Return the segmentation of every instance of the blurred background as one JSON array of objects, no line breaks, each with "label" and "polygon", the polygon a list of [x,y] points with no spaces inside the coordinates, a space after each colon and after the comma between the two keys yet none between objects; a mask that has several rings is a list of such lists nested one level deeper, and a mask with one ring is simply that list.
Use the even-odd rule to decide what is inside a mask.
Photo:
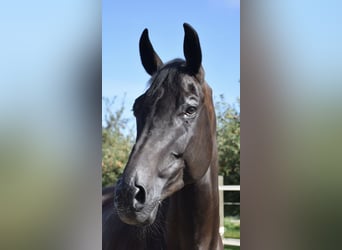
[{"label": "blurred background", "polygon": [[50,2],[34,0],[26,1],[2,2],[0,8],[0,29],[1,33],[0,50],[0,133],[0,249],[101,249],[101,243],[101,35],[101,3],[96,1],[54,1]]},{"label": "blurred background", "polygon": [[342,9],[342,1],[243,1],[241,8],[241,91],[242,95],[241,110],[243,110],[241,131],[241,216],[242,220],[241,237],[243,249],[338,249],[341,243],[341,208],[342,202],[340,193],[341,185],[340,177],[342,173],[341,143],[342,139],[341,93],[342,31],[340,27],[342,17],[339,13]]}]

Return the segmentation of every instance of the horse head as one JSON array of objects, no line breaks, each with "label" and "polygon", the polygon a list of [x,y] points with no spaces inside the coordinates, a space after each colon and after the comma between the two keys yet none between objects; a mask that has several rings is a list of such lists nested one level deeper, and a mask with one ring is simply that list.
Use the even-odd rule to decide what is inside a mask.
[{"label": "horse head", "polygon": [[147,73],[151,76],[150,85],[146,92],[136,99],[133,108],[137,126],[137,134],[136,141],[122,176],[116,186],[115,201],[116,210],[121,220],[128,224],[135,225],[147,225],[154,222],[160,205],[163,200],[180,190],[186,185],[193,183],[201,179],[208,170],[212,157],[216,130],[215,115],[212,99],[211,89],[204,80],[204,71],[202,67],[202,56],[200,43],[196,31],[189,25],[184,23],[184,52],[185,60],[177,59],[164,64],[155,51],[150,41],[147,28],[143,31],[139,43],[141,62]]}]

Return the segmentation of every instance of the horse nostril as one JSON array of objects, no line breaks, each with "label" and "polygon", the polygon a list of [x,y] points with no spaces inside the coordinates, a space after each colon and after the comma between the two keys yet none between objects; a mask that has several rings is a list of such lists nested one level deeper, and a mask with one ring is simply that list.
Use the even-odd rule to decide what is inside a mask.
[{"label": "horse nostril", "polygon": [[146,198],[146,194],[145,190],[142,186],[138,185],[136,185],[137,191],[135,194],[135,197],[134,198],[138,203],[143,204],[145,203]]},{"label": "horse nostril", "polygon": [[176,159],[180,159],[182,156],[182,154],[173,152],[170,154]]}]

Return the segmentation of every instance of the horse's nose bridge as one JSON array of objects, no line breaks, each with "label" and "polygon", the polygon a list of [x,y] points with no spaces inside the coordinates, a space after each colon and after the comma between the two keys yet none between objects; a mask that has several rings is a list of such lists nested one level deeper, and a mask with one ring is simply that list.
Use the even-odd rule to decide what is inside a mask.
[{"label": "horse's nose bridge", "polygon": [[159,131],[143,131],[145,132],[139,139],[135,145],[133,152],[131,154],[130,160],[133,164],[138,165],[146,165],[144,164],[151,165],[156,164],[164,150],[165,146],[166,148],[165,139],[163,133]]},{"label": "horse's nose bridge", "polygon": [[149,185],[158,178],[159,172],[164,165],[168,165],[169,161],[173,159],[175,153],[176,153],[172,146],[173,142],[172,138],[174,138],[171,133],[166,133],[166,131],[158,131],[156,130],[149,134],[144,132],[140,137],[136,143],[130,157],[125,170],[128,174],[130,178],[135,178],[138,183],[143,186],[149,191],[149,189],[154,189]]},{"label": "horse's nose bridge", "polygon": [[144,187],[148,187],[147,183],[153,179],[153,174],[155,171],[156,166],[156,162],[152,159],[153,157],[153,153],[145,148],[140,147],[142,148],[135,148],[135,150],[132,154],[127,164],[125,169],[127,181],[132,185],[139,185]]}]

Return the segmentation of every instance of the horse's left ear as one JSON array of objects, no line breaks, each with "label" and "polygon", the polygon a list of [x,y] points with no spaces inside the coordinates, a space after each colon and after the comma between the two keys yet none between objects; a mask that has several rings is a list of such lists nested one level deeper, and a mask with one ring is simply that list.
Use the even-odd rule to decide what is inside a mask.
[{"label": "horse's left ear", "polygon": [[187,66],[193,74],[197,74],[199,71],[201,66],[202,58],[201,48],[198,35],[194,28],[189,25],[190,24],[184,23],[183,25],[185,34],[183,48]]},{"label": "horse's left ear", "polygon": [[140,38],[139,44],[139,48],[141,61],[145,69],[148,74],[153,75],[163,64],[163,62],[155,51],[150,41],[147,28],[145,29],[142,34]]}]

